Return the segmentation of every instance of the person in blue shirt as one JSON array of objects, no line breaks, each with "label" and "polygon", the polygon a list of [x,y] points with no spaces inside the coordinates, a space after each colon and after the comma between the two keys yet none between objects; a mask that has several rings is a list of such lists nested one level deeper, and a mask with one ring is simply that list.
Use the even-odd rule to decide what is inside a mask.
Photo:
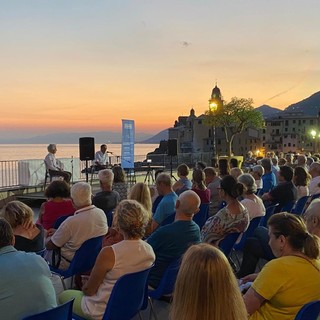
[{"label": "person in blue shirt", "polygon": [[262,194],[270,192],[277,184],[276,176],[275,175],[272,171],[272,162],[270,158],[265,158],[261,160],[261,164],[263,167],[265,172],[262,177],[263,185],[262,189],[260,193],[262,196]]},{"label": "person in blue shirt", "polygon": [[174,213],[175,209],[175,205],[178,197],[172,188],[172,183],[170,175],[166,173],[162,173],[157,176],[156,182],[156,187],[159,195],[163,197],[157,207],[155,212],[153,216],[151,227],[151,232],[158,228],[165,219],[169,216]]},{"label": "person in blue shirt", "polygon": [[180,258],[191,245],[200,243],[200,230],[198,225],[192,220],[194,215],[199,211],[199,207],[201,202],[199,197],[193,190],[189,190],[182,193],[177,200],[175,208],[176,210],[175,219],[173,223],[158,228],[146,241],[152,246],[156,256],[155,266],[151,270],[149,276],[149,285],[155,288],[159,285],[161,278],[169,264],[175,260]]},{"label": "person in blue shirt", "polygon": [[23,251],[17,251],[14,247],[14,237],[12,229],[9,223],[4,219],[0,217],[0,310],[0,319],[20,320],[25,317],[48,310],[57,306],[55,292],[51,280],[51,273],[47,264],[42,257],[33,253],[27,253]]}]

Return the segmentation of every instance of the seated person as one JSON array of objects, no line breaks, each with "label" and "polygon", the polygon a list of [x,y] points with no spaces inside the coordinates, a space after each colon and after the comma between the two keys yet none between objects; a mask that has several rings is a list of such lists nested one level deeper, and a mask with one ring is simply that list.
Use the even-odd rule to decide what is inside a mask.
[{"label": "seated person", "polygon": [[144,235],[145,229],[148,222],[148,215],[143,206],[134,200],[123,200],[118,206],[115,213],[120,232],[124,235],[124,240],[109,247],[104,247],[100,252],[98,256],[94,267],[87,282],[82,286],[82,291],[72,290],[64,291],[59,297],[60,304],[66,302],[75,297],[73,308],[73,312],[86,319],[102,319],[111,293],[114,285],[119,278],[125,274],[132,273],[144,270],[152,265],[155,259],[155,255],[151,246],[141,239]]},{"label": "seated person", "polygon": [[151,231],[153,231],[169,216],[174,213],[175,209],[175,205],[178,197],[172,188],[172,184],[171,177],[166,173],[160,173],[156,179],[156,186],[159,196],[163,196],[163,197],[157,206],[156,210],[153,216],[151,227]]},{"label": "seated person", "polygon": [[126,177],[125,172],[121,166],[117,165],[112,168],[112,170],[114,175],[113,186],[112,185],[113,190],[119,193],[120,197],[120,201],[126,199],[127,199],[128,189],[128,185],[126,181]]},{"label": "seated person", "polygon": [[295,201],[297,196],[297,191],[292,181],[293,177],[293,170],[291,167],[284,165],[286,166],[281,166],[278,175],[279,184],[273,189],[269,192],[262,195],[262,200],[270,202],[271,204],[275,204],[279,203],[280,208],[284,206],[287,203],[291,201]]},{"label": "seated person", "polygon": [[120,196],[118,192],[117,191],[113,191],[113,185],[114,175],[111,169],[104,169],[99,171],[98,176],[100,184],[100,187],[102,191],[99,192],[93,197],[92,202],[95,206],[103,210],[106,214],[109,212],[114,210],[120,201]]},{"label": "seated person", "polygon": [[188,248],[190,245],[200,243],[200,231],[198,225],[192,220],[194,215],[199,211],[200,201],[200,197],[193,191],[189,190],[180,194],[175,206],[176,213],[174,222],[158,228],[157,230],[148,237],[147,241],[152,247],[156,255],[155,265],[150,272],[149,277],[149,285],[155,288],[159,285],[161,278],[169,264],[175,260],[180,258]]},{"label": "seated person", "polygon": [[45,196],[49,199],[41,205],[39,213],[39,217],[37,223],[41,224],[46,230],[53,228],[55,222],[60,216],[71,215],[76,211],[70,198],[70,187],[65,181],[61,180],[55,180],[57,181],[52,181],[45,191]]},{"label": "seated person", "polygon": [[264,169],[264,173],[262,176],[262,185],[263,185],[262,189],[260,193],[262,195],[265,193],[270,192],[277,184],[277,180],[275,175],[272,171],[272,160],[269,158],[264,158],[262,159],[261,160],[261,164]]},{"label": "seated person", "polygon": [[244,192],[244,188],[243,184],[237,182],[235,178],[230,175],[226,175],[221,181],[219,190],[219,194],[222,200],[226,202],[226,206],[219,210],[217,214],[208,219],[202,229],[201,234],[202,241],[218,246],[219,242],[230,233],[238,232],[241,233],[245,231],[249,224],[249,217],[248,210],[242,205],[238,199]]},{"label": "seated person", "polygon": [[192,183],[188,178],[189,172],[189,168],[185,163],[181,164],[177,167],[177,174],[179,178],[179,180],[174,183],[173,186],[173,190],[178,196],[183,192],[192,188]]},{"label": "seated person", "polygon": [[235,277],[232,269],[225,255],[219,249],[207,244],[200,244],[191,246],[184,255],[182,261],[175,285],[175,290],[170,314],[170,318],[176,320],[191,320],[200,319],[198,320],[228,319],[247,320],[247,312]]},{"label": "seated person", "polygon": [[238,182],[242,183],[245,187],[245,191],[243,195],[243,199],[241,202],[247,209],[249,214],[250,220],[251,220],[256,217],[263,216],[265,215],[266,211],[265,207],[261,199],[255,195],[257,188],[255,181],[252,175],[248,174],[243,174],[238,177]]},{"label": "seated person", "polygon": [[269,235],[270,237],[269,243],[276,258],[265,265],[254,281],[251,287],[244,296],[244,300],[250,320],[261,319],[281,319],[285,320],[294,319],[301,307],[306,303],[320,299],[320,278],[319,274],[320,266],[319,258],[320,254],[319,249],[319,238],[309,233],[304,223],[300,217],[289,213],[280,213],[272,215],[268,222]]},{"label": "seated person", "polygon": [[44,249],[44,228],[40,225],[33,224],[34,214],[31,208],[25,204],[19,201],[11,201],[4,206],[0,215],[7,220],[12,228],[15,239],[14,248],[20,251],[32,252],[36,252],[40,251]]},{"label": "seated person", "polygon": [[12,320],[20,320],[28,316],[51,309],[57,306],[55,292],[51,280],[51,273],[47,264],[43,258],[35,254],[18,251],[13,247],[15,239],[12,229],[9,223],[4,219],[0,217],[0,309],[1,319]]},{"label": "seated person", "polygon": [[[79,182],[71,187],[71,196],[76,210],[74,215],[69,217],[61,224],[57,230],[49,229],[47,233],[48,239],[47,238],[46,249],[51,250],[61,248],[61,261],[59,266],[54,266],[60,269],[67,269],[75,253],[86,240],[107,234],[108,228],[107,221],[105,213],[100,209],[91,204],[91,193],[92,195],[91,186],[87,183],[83,182]],[[49,257],[48,258],[49,262],[52,262]]]},{"label": "seated person", "polygon": [[97,151],[95,154],[95,158],[93,162],[92,163],[94,167],[95,171],[99,171],[108,167],[108,155],[107,146],[106,144],[102,144],[100,147],[100,151]]},{"label": "seated person", "polygon": [[209,203],[210,201],[211,193],[210,189],[207,188],[205,184],[205,174],[203,170],[199,169],[195,169],[193,172],[192,177],[192,190],[196,193],[197,193],[200,198],[202,204],[203,203]]},{"label": "seated person", "polygon": [[49,144],[47,148],[48,152],[48,153],[44,160],[46,168],[48,171],[50,176],[59,176],[63,177],[66,182],[69,183],[71,179],[72,174],[68,171],[64,171],[64,167],[62,162],[57,159],[56,159],[55,155],[57,151],[57,149],[56,144]]},{"label": "seated person", "polygon": [[212,216],[218,212],[221,202],[221,200],[219,196],[218,188],[220,187],[220,183],[221,179],[217,174],[214,168],[212,167],[207,167],[204,169],[205,177],[205,182],[207,187],[210,191],[211,194],[210,199],[209,216]]},{"label": "seated person", "polygon": [[230,175],[233,176],[236,180],[240,175],[244,174],[243,173],[242,169],[241,169],[237,167],[234,167],[230,169]]},{"label": "seated person", "polygon": [[262,190],[263,186],[263,182],[262,177],[264,174],[264,168],[260,165],[254,165],[252,169],[251,174],[254,178],[257,186],[257,188]]}]

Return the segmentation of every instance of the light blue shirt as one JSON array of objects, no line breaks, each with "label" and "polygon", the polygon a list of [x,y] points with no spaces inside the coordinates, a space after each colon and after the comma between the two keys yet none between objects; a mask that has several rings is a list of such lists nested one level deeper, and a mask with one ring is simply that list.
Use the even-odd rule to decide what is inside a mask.
[{"label": "light blue shirt", "polygon": [[25,317],[45,311],[57,306],[54,288],[50,279],[51,273],[47,264],[43,258],[33,253],[27,253],[22,251],[18,251],[12,246],[7,246],[0,249],[0,318],[10,320],[20,320]]},{"label": "light blue shirt", "polygon": [[157,208],[153,217],[154,220],[159,224],[161,224],[167,217],[175,212],[175,205],[178,198],[177,194],[174,192],[170,192],[164,196],[157,207]]}]

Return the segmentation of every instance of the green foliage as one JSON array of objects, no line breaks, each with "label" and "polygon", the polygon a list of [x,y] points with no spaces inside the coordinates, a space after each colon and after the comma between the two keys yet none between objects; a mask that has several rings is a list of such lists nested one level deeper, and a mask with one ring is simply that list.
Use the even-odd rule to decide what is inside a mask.
[{"label": "green foliage", "polygon": [[214,112],[208,110],[205,113],[207,116],[205,120],[205,124],[211,126],[220,127],[224,128],[224,131],[227,143],[228,143],[229,155],[231,155],[232,145],[233,140],[235,135],[241,133],[245,129],[250,127],[258,129],[262,128],[264,125],[264,120],[262,114],[258,111],[254,109],[253,105],[253,101],[250,97],[249,99],[233,97],[230,102],[228,102],[221,106]]}]

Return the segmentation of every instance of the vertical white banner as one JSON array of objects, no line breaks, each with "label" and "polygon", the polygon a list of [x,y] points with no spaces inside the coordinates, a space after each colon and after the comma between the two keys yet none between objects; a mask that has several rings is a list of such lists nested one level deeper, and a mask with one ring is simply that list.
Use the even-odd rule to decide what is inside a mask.
[{"label": "vertical white banner", "polygon": [[130,169],[134,168],[134,151],[135,135],[134,120],[126,120],[122,119],[122,139],[121,160],[121,164],[122,168],[126,169]]}]

